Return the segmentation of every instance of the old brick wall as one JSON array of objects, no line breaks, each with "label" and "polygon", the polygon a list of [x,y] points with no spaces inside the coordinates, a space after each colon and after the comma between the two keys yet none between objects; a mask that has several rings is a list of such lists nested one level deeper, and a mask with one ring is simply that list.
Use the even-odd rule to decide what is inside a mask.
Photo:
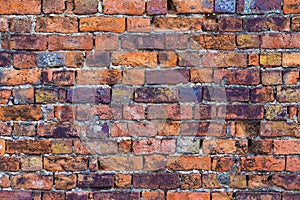
[{"label": "old brick wall", "polygon": [[0,0],[0,199],[15,200],[63,200],[113,199],[120,200],[292,200],[300,200],[300,86],[299,82],[300,58],[300,0],[95,0]]}]

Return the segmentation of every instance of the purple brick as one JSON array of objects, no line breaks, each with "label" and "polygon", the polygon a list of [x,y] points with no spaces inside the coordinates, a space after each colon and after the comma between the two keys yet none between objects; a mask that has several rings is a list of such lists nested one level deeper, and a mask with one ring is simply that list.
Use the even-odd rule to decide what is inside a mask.
[{"label": "purple brick", "polygon": [[190,88],[192,87],[188,87],[184,88],[181,88],[180,91],[180,102],[191,102],[200,103],[202,100],[202,88],[200,87],[196,87]]},{"label": "purple brick", "polygon": [[88,193],[84,192],[67,192],[66,195],[66,200],[88,200]]},{"label": "purple brick", "polygon": [[280,12],[281,8],[281,0],[259,0],[238,0],[237,5],[237,9],[238,13],[242,13],[247,14],[256,13],[275,12]]},{"label": "purple brick", "polygon": [[189,81],[189,70],[179,69],[181,70],[156,70],[146,71],[146,82],[149,84],[173,84],[188,83]]},{"label": "purple brick", "polygon": [[67,93],[67,101],[73,103],[98,103],[109,104],[110,102],[110,96],[111,92],[110,88],[75,88],[73,89],[69,89]]},{"label": "purple brick", "polygon": [[169,174],[165,173],[163,174],[137,174],[133,175],[133,183],[135,188],[139,188],[156,189],[174,189],[179,187],[180,185],[180,179],[178,174]]},{"label": "purple brick", "polygon": [[87,66],[94,67],[106,67],[110,65],[109,52],[99,51],[94,51],[96,52],[91,52],[87,53],[87,55],[86,62]]},{"label": "purple brick", "polygon": [[167,0],[151,0],[147,2],[147,14],[150,15],[156,15],[167,14]]},{"label": "purple brick", "polygon": [[130,192],[132,193],[126,192],[95,192],[94,195],[94,200],[104,200],[108,199],[121,200],[139,200],[139,193],[137,192]]},{"label": "purple brick", "polygon": [[138,35],[126,35],[122,36],[121,40],[122,44],[122,48],[127,49],[133,50],[142,49],[164,49],[164,36],[161,34],[152,34],[150,35],[142,35],[144,36]]},{"label": "purple brick", "polygon": [[93,174],[87,175],[82,174],[78,175],[78,187],[83,188],[110,188],[114,186],[114,176],[109,174]]},{"label": "purple brick", "polygon": [[0,199],[6,200],[4,199],[15,200],[32,200],[32,194],[31,192],[19,191],[1,191],[0,194]]},{"label": "purple brick", "polygon": [[268,198],[274,200],[280,200],[281,198],[281,197],[280,193],[274,193],[270,192],[266,193],[250,192],[237,192],[236,194],[236,198],[234,199],[238,200],[253,199],[264,199]]},{"label": "purple brick", "polygon": [[11,54],[7,53],[0,53],[0,67],[2,67],[9,66],[11,63]]}]

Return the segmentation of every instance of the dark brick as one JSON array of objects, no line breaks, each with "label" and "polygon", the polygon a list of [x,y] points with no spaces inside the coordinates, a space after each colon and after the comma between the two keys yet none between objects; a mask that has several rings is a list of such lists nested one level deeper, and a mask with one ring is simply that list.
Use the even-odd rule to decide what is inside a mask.
[{"label": "dark brick", "polygon": [[[19,171],[20,169],[20,159],[16,157],[14,157],[0,156],[0,170],[3,171],[11,171],[9,172]],[[1,198],[1,194],[0,196]]]},{"label": "dark brick", "polygon": [[179,64],[178,62],[179,66],[184,67],[200,67],[200,57],[198,52],[183,52],[178,54]]},{"label": "dark brick", "polygon": [[215,0],[215,12],[220,13],[235,13],[236,1],[234,0],[225,0],[227,1],[221,0]]},{"label": "dark brick", "polygon": [[65,62],[65,55],[64,53],[54,52],[42,52],[37,55],[37,63],[38,67],[56,67],[63,66]]},{"label": "dark brick", "polygon": [[110,62],[109,53],[104,51],[96,51],[94,52],[88,52],[86,56],[86,62],[87,66],[92,67],[106,67],[110,65]]},{"label": "dark brick", "polygon": [[294,174],[276,174],[272,176],[272,182],[275,186],[283,188],[287,190],[299,190],[300,188],[300,175]]},{"label": "dark brick", "polygon": [[139,188],[156,189],[174,189],[179,187],[180,186],[180,182],[179,175],[175,174],[134,174],[133,177],[133,184],[135,188]]},{"label": "dark brick", "polygon": [[73,103],[99,103],[108,104],[110,103],[111,89],[109,88],[76,88],[72,89],[69,89],[67,92],[67,101]]},{"label": "dark brick", "polygon": [[252,31],[257,32],[269,30],[276,31],[289,31],[290,27],[290,19],[287,17],[277,16],[273,16],[267,17],[260,16],[256,17],[246,18],[244,20],[244,29],[248,31]]},{"label": "dark brick", "polygon": [[151,84],[173,84],[188,83],[189,81],[189,70],[179,69],[181,70],[156,70],[146,71],[146,83]]},{"label": "dark brick", "polygon": [[150,15],[158,15],[167,14],[168,9],[167,4],[167,0],[151,0],[149,1],[148,1],[146,5],[147,9],[147,14]]},{"label": "dark brick", "polygon": [[32,192],[26,191],[2,191],[4,190],[0,191],[0,199],[7,200],[32,200]]},{"label": "dark brick", "polygon": [[224,118],[227,119],[248,119],[246,120],[253,119],[263,119],[264,115],[264,109],[263,105],[253,105],[244,104],[240,105],[222,105],[218,107],[218,117]]},{"label": "dark brick", "polygon": [[94,195],[94,200],[114,199],[115,200],[139,200],[139,193],[137,192],[105,192],[95,192]]},{"label": "dark brick", "polygon": [[78,187],[83,188],[110,188],[114,186],[114,175],[102,174],[93,174],[87,175],[82,174],[78,175]]},{"label": "dark brick", "polygon": [[254,192],[237,192],[236,194],[236,198],[234,199],[238,200],[253,199],[266,199],[268,198],[272,200],[279,200],[281,199],[281,195],[280,193],[276,193],[268,192],[269,193],[263,192],[265,193],[261,192],[262,193]]},{"label": "dark brick", "polygon": [[145,87],[143,88],[138,88],[135,90],[134,99],[137,102],[142,102],[163,103],[163,102],[167,103],[174,102],[178,102],[178,90],[176,89],[167,88],[163,87],[156,88],[152,87]]},{"label": "dark brick", "polygon": [[71,124],[65,123],[57,123],[53,122],[51,123],[42,123],[38,124],[38,129],[37,129],[39,138],[40,137],[47,137],[60,138],[79,137],[79,131],[80,131],[79,127],[76,126]]},{"label": "dark brick", "polygon": [[164,49],[164,36],[161,34],[153,34],[149,35],[126,35],[122,36],[121,40],[122,44],[122,48],[127,49],[133,50],[142,49]]},{"label": "dark brick", "polygon": [[200,103],[202,100],[202,87],[186,87],[184,88],[180,88],[180,102],[189,102]]},{"label": "dark brick", "polygon": [[7,153],[14,154],[18,154],[22,153],[29,154],[43,154],[50,153],[51,151],[50,141],[42,140],[37,141],[29,140],[19,140],[15,141],[7,141],[6,143],[7,149]]},{"label": "dark brick", "polygon": [[0,53],[0,67],[8,67],[11,63],[11,54],[9,53]]},{"label": "dark brick", "polygon": [[87,200],[89,199],[88,194],[87,192],[67,192],[66,195],[66,200]]}]

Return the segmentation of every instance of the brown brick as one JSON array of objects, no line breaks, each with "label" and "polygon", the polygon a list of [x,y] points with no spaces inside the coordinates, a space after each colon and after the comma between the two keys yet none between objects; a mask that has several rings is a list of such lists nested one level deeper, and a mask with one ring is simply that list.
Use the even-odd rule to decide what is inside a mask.
[{"label": "brown brick", "polygon": [[6,152],[10,154],[18,154],[22,153],[29,154],[41,154],[50,153],[51,149],[50,145],[50,141],[44,140],[32,141],[34,140],[18,140],[14,141],[7,141],[6,144],[6,148],[7,146]]},{"label": "brown brick", "polygon": [[113,52],[112,57],[112,64],[116,66],[120,65],[129,66],[145,66],[151,68],[155,68],[157,65],[157,53],[151,52]]},{"label": "brown brick", "polygon": [[254,156],[250,157],[242,157],[241,160],[241,167],[243,171],[281,171],[285,169],[285,158],[270,157],[264,156]]},{"label": "brown brick", "polygon": [[78,177],[78,187],[81,188],[110,188],[114,186],[114,176],[111,174],[91,174],[87,175],[83,174],[79,174]]},{"label": "brown brick", "polygon": [[132,175],[130,174],[116,174],[115,177],[115,186],[119,188],[129,188],[131,187],[132,179]]},{"label": "brown brick", "polygon": [[20,169],[20,158],[14,156],[12,157],[5,156],[4,158],[4,156],[0,156],[0,167],[2,171],[8,171],[12,172],[19,171]]},{"label": "brown brick", "polygon": [[186,189],[194,189],[201,188],[201,174],[185,174],[181,175],[181,189],[185,190]]},{"label": "brown brick", "polygon": [[284,0],[283,7],[283,12],[286,14],[299,14],[300,12],[300,7],[299,9],[300,1],[298,0]]},{"label": "brown brick", "polygon": [[161,139],[148,138],[150,139],[140,140],[136,140],[134,141],[132,146],[133,150],[133,153],[137,155],[141,155],[157,153],[158,154],[170,154],[175,153],[176,145],[176,140],[170,139],[172,140],[166,139],[159,140]]},{"label": "brown brick", "polygon": [[77,156],[78,157],[62,156],[46,156],[48,157],[44,157],[44,169],[48,171],[67,171],[71,172],[78,171],[83,171],[87,170],[88,166],[88,159],[83,157]]},{"label": "brown brick", "polygon": [[300,135],[299,126],[300,125],[291,123],[283,122],[276,122],[272,121],[274,122],[261,122],[260,135],[264,137],[285,137],[283,136],[299,137]]},{"label": "brown brick", "polygon": [[143,168],[143,158],[140,156],[129,157],[125,156],[102,156],[97,159],[100,161],[100,168],[103,170],[107,170],[112,171],[110,170],[119,171],[133,171],[142,170]]},{"label": "brown brick", "polygon": [[35,54],[31,53],[19,53],[14,55],[14,60],[13,62],[14,68],[19,69],[24,69],[35,68],[37,64],[36,63],[36,58]]},{"label": "brown brick", "polygon": [[5,35],[2,42],[2,47],[3,49],[22,50],[46,50],[47,48],[47,37],[44,35]]},{"label": "brown brick", "polygon": [[45,190],[49,190],[52,188],[53,182],[53,177],[48,175],[30,174],[21,174],[13,176],[11,182],[12,188],[17,189],[26,189]]},{"label": "brown brick", "polygon": [[12,57],[10,53],[3,52],[5,53],[0,53],[0,66],[3,67],[9,67],[7,66],[11,65],[11,61]]},{"label": "brown brick", "polygon": [[180,123],[175,121],[175,122],[171,121],[173,122],[164,122],[158,123],[158,132],[157,134],[161,136],[174,136],[179,135],[180,127]]},{"label": "brown brick", "polygon": [[203,147],[203,153],[208,154],[246,154],[248,151],[248,142],[245,140],[228,140],[220,139],[218,140],[205,140],[204,139],[202,149]]},{"label": "brown brick", "polygon": [[175,52],[161,52],[158,54],[158,58],[159,64],[163,67],[175,67],[177,64],[177,56]]},{"label": "brown brick", "polygon": [[51,35],[49,36],[48,37],[48,49],[51,50],[91,50],[93,47],[93,37],[89,35],[73,36],[63,36],[55,35]]},{"label": "brown brick", "polygon": [[269,176],[267,175],[261,175],[251,174],[253,175],[248,175],[248,188],[251,189],[259,189],[266,188],[270,187]]},{"label": "brown brick", "polygon": [[292,87],[282,86],[278,86],[277,89],[277,95],[276,97],[279,102],[299,102],[300,100],[300,87]]},{"label": "brown brick", "polygon": [[41,111],[42,113],[41,107],[40,107],[36,105],[13,105],[15,106],[10,106],[0,107],[0,120],[2,121],[17,120],[15,121],[29,120],[36,121],[40,119],[41,119]]},{"label": "brown brick", "polygon": [[208,69],[204,68],[206,69],[191,69],[190,72],[190,76],[191,82],[196,83],[211,83],[212,81],[213,72],[212,69]]},{"label": "brown brick", "polygon": [[0,20],[0,32],[5,32],[9,31],[9,19],[7,18],[1,17]]},{"label": "brown brick", "polygon": [[52,16],[50,17],[38,17],[36,20],[36,32],[50,32],[67,33],[71,33],[78,32],[78,21],[76,17],[56,17]]},{"label": "brown brick", "polygon": [[299,43],[300,34],[287,34],[284,33],[280,34],[266,34],[261,36],[262,41],[261,46],[261,48],[266,49],[277,49],[281,48],[285,49],[298,48],[300,47],[300,41]]},{"label": "brown brick", "polygon": [[253,102],[270,102],[274,101],[274,89],[271,87],[257,87],[259,88],[255,88],[251,89],[251,95],[250,100]]},{"label": "brown brick", "polygon": [[31,23],[30,19],[26,18],[11,18],[9,22],[10,22],[10,31],[13,32],[22,33],[26,33],[30,32],[31,28]]},{"label": "brown brick", "polygon": [[203,64],[202,62],[203,67],[219,68],[236,67],[246,67],[247,65],[247,55],[243,53],[228,52],[226,53],[208,53],[203,55]]},{"label": "brown brick", "polygon": [[259,35],[255,34],[241,34],[237,36],[237,40],[238,48],[242,49],[259,48],[260,44],[260,40]]},{"label": "brown brick", "polygon": [[260,71],[258,70],[215,70],[214,73],[214,82],[217,83],[221,82],[222,80],[226,82],[227,84],[231,84],[250,85],[256,85],[260,83]]},{"label": "brown brick", "polygon": [[138,15],[143,15],[145,11],[145,2],[143,1],[137,1],[131,0],[124,2],[121,0],[109,1],[111,0],[104,0],[103,3],[103,10],[104,14],[119,14]]},{"label": "brown brick", "polygon": [[178,101],[178,90],[170,88],[166,88],[162,87],[158,88],[150,87],[146,87],[142,88],[138,88],[135,90],[134,99],[137,102],[161,102],[159,103],[167,102],[169,103]]},{"label": "brown brick", "polygon": [[292,25],[291,23],[292,27],[292,30],[295,31],[300,31],[300,17],[296,16],[294,17],[292,17],[291,21],[292,19]]},{"label": "brown brick", "polygon": [[233,200],[233,193],[229,192],[215,192],[211,194],[212,198],[212,200]]},{"label": "brown brick", "polygon": [[272,140],[252,140],[248,141],[249,143],[249,153],[254,154],[263,155],[268,154],[272,154]]},{"label": "brown brick", "polygon": [[43,166],[42,159],[42,157],[36,156],[31,156],[29,157],[22,157],[21,160],[21,169],[24,171],[37,171],[42,170]]},{"label": "brown brick", "polygon": [[151,30],[151,25],[150,18],[128,18],[126,19],[127,25],[127,31],[130,32],[150,32]]},{"label": "brown brick", "polygon": [[[43,192],[43,196],[42,200],[52,200],[54,199],[59,200],[63,200],[65,199],[65,195],[64,192]],[[40,192],[40,197],[37,196],[38,194],[39,193],[35,193],[35,198],[42,198],[41,197],[42,194]],[[35,199],[33,199],[35,200],[37,199]],[[41,199],[38,199],[39,200]]]},{"label": "brown brick", "polygon": [[202,174],[202,186],[203,188],[214,189],[218,189],[222,187],[219,182],[217,175],[218,174]]},{"label": "brown brick", "polygon": [[144,85],[145,81],[145,70],[138,69],[138,70],[133,69],[131,70],[124,70],[123,73],[123,81],[122,79],[123,84],[130,85]]},{"label": "brown brick", "polygon": [[53,13],[58,14],[60,14],[64,12],[65,8],[65,1],[63,0],[42,0],[42,11],[47,14]]},{"label": "brown brick", "polygon": [[234,168],[235,162],[235,158],[233,157],[213,157],[212,166],[212,170],[218,172],[229,172]]},{"label": "brown brick", "polygon": [[82,85],[93,85],[104,84],[113,85],[118,83],[122,81],[122,77],[121,72],[120,70],[108,69],[106,70],[84,70],[78,71],[77,76],[77,84]]},{"label": "brown brick", "polygon": [[81,18],[80,20],[79,27],[80,31],[85,32],[97,31],[106,32],[115,32],[120,33],[125,31],[125,18],[104,17],[90,17],[88,18]]},{"label": "brown brick", "polygon": [[181,171],[200,170],[210,170],[211,168],[211,159],[210,157],[188,156],[177,156],[171,157],[170,155],[167,160],[167,168],[174,171]]},{"label": "brown brick", "polygon": [[95,42],[96,50],[117,50],[119,47],[119,36],[117,35],[108,34],[110,35],[105,34],[107,35],[96,35]]},{"label": "brown brick", "polygon": [[53,73],[53,77],[52,82],[53,80],[53,85],[58,86],[71,86],[75,84],[75,71],[54,71]]},{"label": "brown brick", "polygon": [[220,31],[229,32],[238,32],[242,31],[243,27],[242,26],[242,20],[241,18],[227,17],[223,17],[219,18],[219,29]]},{"label": "brown brick", "polygon": [[262,71],[261,74],[261,80],[263,85],[278,85],[282,84],[282,71],[280,70],[265,70],[267,71]]},{"label": "brown brick", "polygon": [[300,150],[299,146],[300,146],[299,142],[295,140],[275,140],[274,143],[274,154],[278,155],[278,154],[282,155],[293,154],[300,154]]},{"label": "brown brick", "polygon": [[9,99],[11,95],[11,91],[9,90],[0,90],[0,104],[7,104],[9,101]]},{"label": "brown brick", "polygon": [[152,25],[153,26],[155,31],[179,31],[198,30],[202,30],[203,18],[196,18],[172,17],[157,17],[159,18],[154,18]]},{"label": "brown brick", "polygon": [[84,60],[84,56],[82,52],[67,52],[66,55],[66,63],[65,63],[67,67],[76,68],[81,68],[83,66]]},{"label": "brown brick", "polygon": [[[3,188],[9,188],[10,187],[10,183],[9,176],[4,174],[2,174],[0,179],[1,181],[0,186]],[[1,198],[1,194],[0,192],[0,196]],[[3,199],[3,196],[2,197]]]},{"label": "brown brick", "polygon": [[173,3],[175,7],[177,12],[182,14],[185,13],[212,13],[213,11],[213,1],[211,0],[204,2],[200,0],[182,1],[178,0],[174,0]]},{"label": "brown brick", "polygon": [[71,154],[72,152],[72,140],[52,140],[51,143],[51,153],[54,154]]},{"label": "brown brick", "polygon": [[165,49],[176,50],[181,50],[188,49],[188,39],[189,39],[187,34],[166,34],[165,37]]},{"label": "brown brick", "polygon": [[272,182],[275,186],[283,188],[287,190],[299,190],[300,188],[300,175],[294,174],[276,174],[272,176]]},{"label": "brown brick", "polygon": [[257,54],[248,54],[248,66],[258,66],[259,64],[259,55]]},{"label": "brown brick", "polygon": [[74,11],[73,9],[74,14],[94,14],[98,12],[98,1],[96,0],[75,0],[74,3]]},{"label": "brown brick", "polygon": [[133,177],[133,184],[134,188],[141,188],[160,189],[174,189],[179,187],[180,185],[180,181],[179,176],[178,174],[164,173],[162,174],[134,174]]},{"label": "brown brick", "polygon": [[40,14],[41,12],[41,1],[39,0],[20,0],[22,1],[16,0],[8,1],[4,0],[0,0],[0,4],[1,6],[0,10],[0,14],[8,14],[6,15],[13,14],[24,14],[22,15],[29,14]]},{"label": "brown brick", "polygon": [[231,50],[235,49],[236,45],[235,39],[235,35],[231,34],[227,34],[211,35],[205,34],[207,35],[199,35],[200,39],[199,41],[201,46],[206,49],[226,50]]}]

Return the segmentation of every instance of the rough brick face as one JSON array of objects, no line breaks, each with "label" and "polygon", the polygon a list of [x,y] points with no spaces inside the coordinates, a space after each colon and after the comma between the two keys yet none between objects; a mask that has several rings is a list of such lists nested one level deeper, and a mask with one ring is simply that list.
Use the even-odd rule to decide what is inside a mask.
[{"label": "rough brick face", "polygon": [[300,140],[300,51],[300,0],[0,0],[0,200],[87,200],[92,199],[141,200],[298,200],[300,187]]}]

